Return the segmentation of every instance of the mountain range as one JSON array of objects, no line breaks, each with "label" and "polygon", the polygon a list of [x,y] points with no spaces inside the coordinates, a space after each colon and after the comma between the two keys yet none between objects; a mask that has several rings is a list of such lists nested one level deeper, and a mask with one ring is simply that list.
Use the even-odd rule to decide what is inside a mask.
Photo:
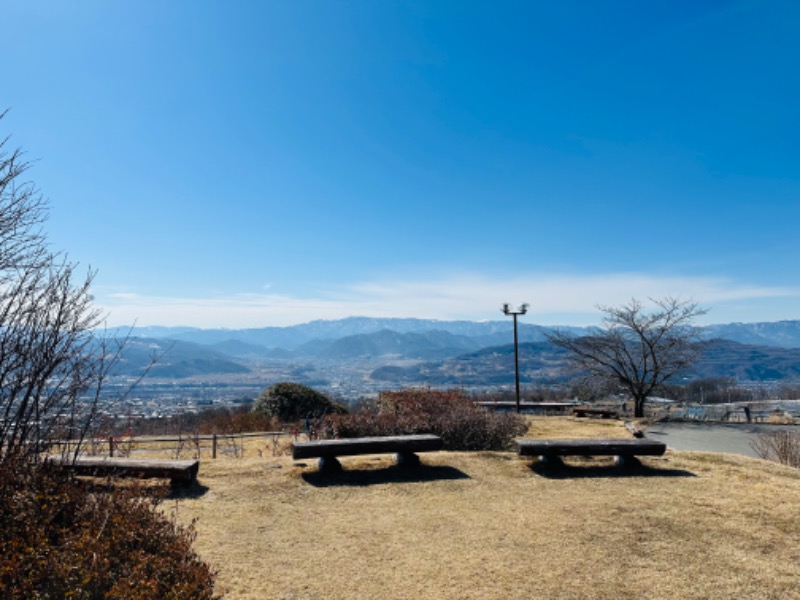
[{"label": "mountain range", "polygon": [[[512,325],[511,321],[446,321],[406,318],[384,318],[351,317],[338,320],[318,320],[294,326],[244,329],[205,329],[181,327],[137,327],[130,330],[133,336],[149,338],[167,338],[210,345],[235,341],[268,349],[296,350],[309,343],[313,347],[322,342],[360,335],[370,335],[386,330],[401,334],[425,333],[434,331],[447,333],[472,339],[479,346],[484,347],[508,342]],[[519,341],[542,341],[552,328],[529,324],[519,323]],[[587,328],[566,327],[561,329],[579,334]],[[796,335],[800,346],[800,327]],[[128,329],[120,329],[123,334]]]},{"label": "mountain range", "polygon": [[[511,334],[512,320],[490,321],[447,321],[407,318],[384,318],[350,317],[338,320],[317,320],[294,326],[239,329],[205,329],[185,327],[135,327],[129,331],[135,337],[160,339],[166,338],[209,345],[237,341],[257,348],[294,350],[306,344],[361,335],[368,335],[387,330],[403,334],[437,331],[470,338],[480,346],[486,346],[507,343]],[[800,320],[774,322],[717,324],[701,327],[707,337],[726,339],[743,343],[791,348],[800,347]],[[548,327],[520,322],[518,326],[519,341],[544,341],[547,332],[557,329],[578,335],[592,331],[592,327]],[[130,330],[119,329],[123,334]]]},{"label": "mountain range", "polygon": [[[334,321],[314,321],[303,325],[234,330],[157,327],[131,329],[128,348],[116,372],[120,374],[137,374],[156,356],[160,356],[150,376],[164,378],[245,374],[264,362],[292,364],[300,362],[323,362],[327,365],[356,361],[367,361],[374,364],[370,376],[371,380],[397,384],[462,385],[472,384],[491,385],[497,379],[507,383],[507,371],[513,367],[513,331],[511,320],[482,322],[352,317]],[[800,378],[800,321],[782,321],[770,323],[735,323],[702,327],[704,337],[717,340],[697,364],[692,377],[734,377],[740,380],[769,381]],[[518,330],[521,379],[541,382],[562,379],[565,355],[546,340],[546,335],[553,328],[521,323]],[[559,329],[578,336],[590,333],[593,328],[568,327]]]}]

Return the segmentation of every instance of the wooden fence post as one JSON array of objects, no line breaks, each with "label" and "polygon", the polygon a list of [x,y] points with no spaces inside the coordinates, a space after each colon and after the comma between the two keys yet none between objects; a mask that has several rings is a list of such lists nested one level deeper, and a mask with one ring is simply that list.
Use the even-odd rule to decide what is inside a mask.
[{"label": "wooden fence post", "polygon": [[109,455],[110,457],[114,457],[114,441],[113,436],[109,436],[108,438],[109,448]]},{"label": "wooden fence post", "polygon": [[217,457],[217,435],[215,432],[212,437],[212,459],[216,459]]}]

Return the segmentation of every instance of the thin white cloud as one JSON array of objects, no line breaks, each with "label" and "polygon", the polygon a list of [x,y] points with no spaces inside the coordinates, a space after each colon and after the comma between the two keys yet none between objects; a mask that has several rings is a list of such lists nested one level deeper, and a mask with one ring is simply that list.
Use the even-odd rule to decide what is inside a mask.
[{"label": "thin white cloud", "polygon": [[[766,287],[738,283],[723,279],[706,277],[663,277],[634,273],[613,273],[604,275],[533,275],[510,278],[494,278],[486,275],[462,274],[433,279],[362,282],[327,290],[312,296],[304,296],[272,293],[240,294],[203,298],[149,296],[130,293],[118,293],[98,297],[97,303],[109,313],[109,324],[176,325],[235,328],[291,325],[319,319],[336,319],[350,316],[411,317],[437,319],[501,319],[500,308],[505,301],[514,304],[529,303],[529,322],[548,324],[586,324],[598,322],[597,305],[620,305],[632,299],[660,298],[668,296],[690,298],[711,309],[715,320],[775,320],[800,316],[773,312],[759,314],[759,307],[768,301],[776,302],[800,296],[800,288]],[[735,314],[751,315],[736,319]]]}]

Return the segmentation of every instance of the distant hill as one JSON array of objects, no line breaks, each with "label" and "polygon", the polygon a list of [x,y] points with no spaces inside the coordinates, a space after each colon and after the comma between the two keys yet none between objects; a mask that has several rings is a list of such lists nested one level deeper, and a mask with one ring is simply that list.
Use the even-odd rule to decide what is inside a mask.
[{"label": "distant hill", "polygon": [[[394,384],[410,385],[423,381],[436,385],[507,385],[513,374],[513,345],[487,348],[442,361],[427,362],[405,367],[388,366],[375,369],[371,375],[372,379]],[[743,344],[726,340],[713,343],[686,375],[691,378],[732,377],[740,381],[776,381],[800,379],[800,349],[793,349]],[[520,343],[519,350],[520,382],[525,383],[551,384],[566,381],[570,376],[566,352],[548,342]]]},{"label": "distant hill", "polygon": [[119,362],[112,371],[114,375],[140,376],[157,358],[157,362],[151,368],[149,376],[180,379],[193,376],[204,375],[246,373],[250,371],[248,367],[237,362],[227,355],[198,344],[173,340],[138,338],[130,338]]},{"label": "distant hill", "polygon": [[320,357],[332,359],[343,359],[365,357],[377,357],[389,355],[428,360],[453,356],[479,348],[478,343],[469,337],[456,335],[443,331],[436,330],[419,333],[401,333],[385,329],[378,332],[344,337],[334,341],[320,344],[319,342],[306,344],[300,350],[313,353]]},{"label": "distant hill", "polygon": [[698,378],[731,377],[741,381],[777,381],[795,379],[800,379],[800,349],[738,343],[728,340],[720,340],[710,347],[692,369],[690,375]]},{"label": "distant hill", "polygon": [[263,346],[255,344],[251,344],[236,340],[229,340],[208,345],[209,347],[216,351],[229,356],[247,360],[268,359],[283,359],[295,357],[295,353],[291,351],[278,348],[267,348]]},{"label": "distant hill", "polygon": [[800,348],[800,319],[790,321],[784,321],[760,323],[734,323],[708,326],[704,328],[705,334],[709,337],[734,341],[746,344],[766,346],[776,346],[786,348]]},{"label": "distant hill", "polygon": [[[373,371],[370,377],[374,380],[408,385],[421,381],[425,381],[432,385],[477,385],[481,386],[508,385],[510,373],[513,378],[514,362],[514,351],[513,344],[508,345],[485,348],[453,358],[436,362],[428,362],[405,367],[382,367]],[[566,379],[566,352],[548,342],[527,342],[519,344],[520,370],[520,382],[525,383],[551,383]]]}]

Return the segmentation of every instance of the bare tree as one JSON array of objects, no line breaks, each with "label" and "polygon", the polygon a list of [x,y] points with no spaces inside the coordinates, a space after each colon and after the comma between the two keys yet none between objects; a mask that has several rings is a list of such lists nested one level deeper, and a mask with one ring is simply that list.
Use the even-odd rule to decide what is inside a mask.
[{"label": "bare tree", "polygon": [[124,345],[95,334],[103,316],[92,305],[90,287],[94,274],[90,269],[83,277],[78,275],[76,265],[65,256],[51,251],[42,232],[47,206],[33,183],[24,179],[29,167],[20,150],[6,151],[7,139],[0,141],[0,461],[12,456],[25,455],[35,456],[53,440],[56,432],[84,437],[96,413],[100,387]]},{"label": "bare tree", "polygon": [[630,393],[634,401],[636,417],[643,417],[646,400],[660,386],[689,367],[706,347],[707,343],[702,340],[698,329],[693,326],[694,319],[708,312],[693,302],[670,297],[660,300],[651,300],[655,306],[650,312],[636,299],[621,307],[598,307],[604,314],[600,332],[577,338],[559,330],[548,336],[552,343],[568,351],[573,365],[582,372],[615,383]]}]

